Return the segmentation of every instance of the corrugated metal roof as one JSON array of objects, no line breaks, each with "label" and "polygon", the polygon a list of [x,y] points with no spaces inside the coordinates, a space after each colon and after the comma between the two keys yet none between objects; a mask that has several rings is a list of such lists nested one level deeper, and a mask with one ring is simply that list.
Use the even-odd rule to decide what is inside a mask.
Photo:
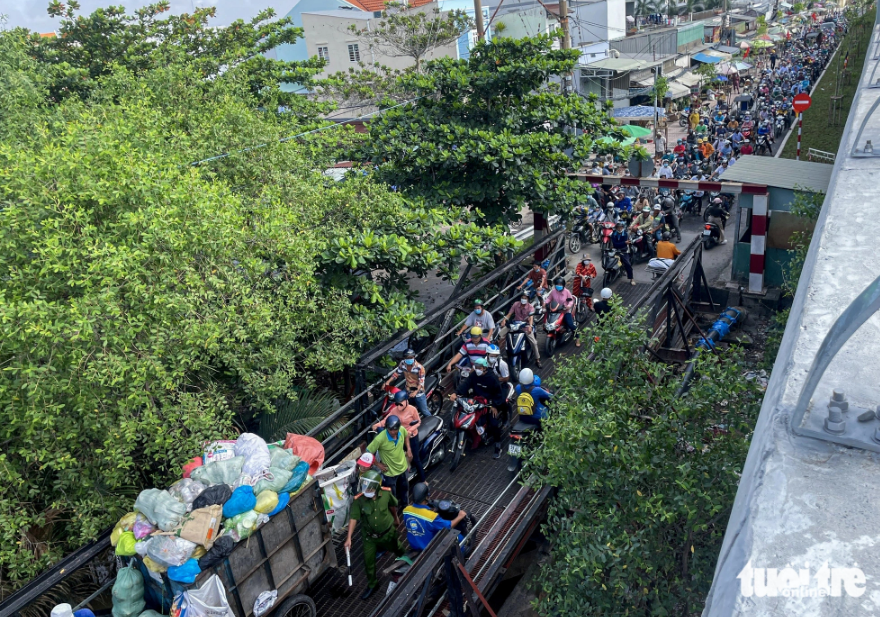
[{"label": "corrugated metal roof", "polygon": [[751,183],[789,189],[801,188],[816,191],[826,192],[830,181],[833,165],[754,155],[747,155],[737,160],[736,164],[730,167],[721,174],[720,179],[725,181]]},{"label": "corrugated metal roof", "polygon": [[605,58],[582,66],[589,68],[602,69],[618,71],[629,71],[636,70],[647,67],[650,67],[651,63],[641,60],[622,58]]}]

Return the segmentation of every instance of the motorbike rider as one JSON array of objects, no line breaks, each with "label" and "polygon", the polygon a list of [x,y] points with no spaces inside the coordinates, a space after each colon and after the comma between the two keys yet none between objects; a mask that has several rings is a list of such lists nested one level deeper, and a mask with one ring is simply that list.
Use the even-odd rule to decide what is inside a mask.
[{"label": "motorbike rider", "polygon": [[671,179],[673,176],[673,171],[669,165],[669,161],[664,160],[660,168],[657,172],[657,177]]},{"label": "motorbike rider", "polygon": [[662,212],[662,209],[659,203],[654,205],[652,212],[653,221],[652,225],[651,232],[657,242],[661,239],[661,235],[665,227],[665,217]]},{"label": "motorbike rider", "polygon": [[740,149],[740,155],[751,155],[755,152],[749,140],[744,140]]},{"label": "motorbike rider", "polygon": [[592,310],[592,297],[588,295],[584,295],[584,290],[588,289],[592,289],[592,281],[598,278],[598,273],[588,254],[584,253],[581,257],[580,261],[576,267],[572,283],[572,292],[575,297],[580,297],[581,301],[585,301],[589,309]]},{"label": "motorbike rider", "polygon": [[488,434],[495,442],[493,458],[498,459],[501,453],[501,429],[502,423],[499,415],[507,412],[508,406],[506,398],[507,392],[502,386],[494,372],[489,369],[486,358],[481,358],[474,361],[474,371],[457,386],[455,393],[451,394],[449,398],[454,401],[460,396],[465,397],[471,394],[484,398],[491,407],[490,419],[486,428]]},{"label": "motorbike rider", "polygon": [[653,226],[654,217],[652,215],[651,207],[647,205],[642,208],[640,213],[633,221],[629,229],[634,232],[640,230],[644,233],[650,233]]},{"label": "motorbike rider", "polygon": [[499,324],[501,327],[499,334],[502,348],[506,346],[507,335],[509,330],[506,325],[507,320],[511,318],[515,321],[526,323],[525,330],[525,335],[527,340],[532,347],[535,359],[536,365],[541,368],[540,353],[534,329],[534,320],[535,308],[529,301],[528,294],[524,291],[518,301],[512,304],[507,314],[500,320]]},{"label": "motorbike rider", "polygon": [[409,434],[406,430],[401,431],[401,421],[397,415],[391,414],[384,419],[384,429],[368,445],[366,450],[375,456],[378,452],[380,462],[375,463],[382,473],[382,485],[390,488],[398,502],[405,505],[407,502],[409,485],[406,475],[408,468],[408,462],[413,459]]},{"label": "motorbike rider", "polygon": [[611,235],[611,242],[614,249],[618,250],[628,279],[632,286],[636,284],[633,278],[633,271],[629,254],[631,242],[623,221],[618,221],[615,227],[615,231]]},{"label": "motorbike rider", "polygon": [[481,326],[473,326],[470,331],[470,339],[463,344],[457,354],[451,359],[446,368],[446,372],[451,371],[454,364],[458,363],[460,359],[467,358],[472,365],[476,359],[485,358],[491,342],[483,336],[483,332]]},{"label": "motorbike rider", "polygon": [[681,252],[673,242],[671,242],[671,234],[668,232],[663,232],[662,239],[657,245],[657,259],[669,259],[674,260]]},{"label": "motorbike rider", "polygon": [[[516,396],[518,416],[516,420],[529,424],[536,424],[540,426],[541,420],[547,417],[547,411],[546,402],[552,399],[552,394],[544,388],[536,384],[534,373],[529,369],[525,369],[520,372],[519,383],[516,387]],[[529,410],[533,413],[522,413]],[[531,402],[527,401],[530,396]]]},{"label": "motorbike rider", "polygon": [[481,327],[483,331],[487,333],[486,337],[490,340],[494,337],[495,323],[490,311],[485,310],[482,299],[475,299],[473,303],[473,311],[468,315],[460,329],[456,332],[456,336],[460,336],[467,329],[477,326]]},{"label": "motorbike rider", "polygon": [[[420,446],[418,434],[421,423],[421,419],[417,408],[410,404],[406,392],[402,391],[397,391],[394,396],[394,405],[392,413],[397,416],[402,426],[409,435],[410,449],[412,453],[412,462],[416,467],[421,482],[426,482],[425,478],[425,474],[420,457]],[[373,429],[377,430],[385,427],[388,416],[373,425]]]},{"label": "motorbike rider", "polygon": [[[413,550],[420,551],[425,549],[439,531],[456,527],[469,515],[462,509],[452,521],[441,518],[427,503],[429,491],[428,485],[424,483],[416,483],[412,489],[412,504],[403,509],[403,519],[409,545]],[[459,534],[459,543],[465,539]]]},{"label": "motorbike rider", "polygon": [[499,380],[503,384],[509,382],[510,378],[509,366],[502,358],[500,348],[496,345],[491,345],[488,349],[487,359],[489,367],[494,371]]},{"label": "motorbike rider", "polygon": [[665,217],[665,221],[671,232],[673,232],[680,240],[681,235],[677,218],[675,214],[675,200],[670,196],[666,196],[661,202],[661,209]]},{"label": "motorbike rider", "polygon": [[717,225],[719,230],[719,238],[720,244],[726,244],[727,242],[723,230],[724,218],[726,214],[722,205],[722,201],[720,197],[716,197],[712,202],[707,209],[707,222]]},{"label": "motorbike rider", "polygon": [[425,385],[426,369],[415,358],[416,354],[413,349],[407,349],[404,355],[404,358],[386,381],[384,385],[387,387],[402,375],[405,380],[405,387],[409,397],[409,401],[415,406],[422,415],[427,416],[432,416],[427,404],[425,389]]},{"label": "motorbike rider", "polygon": [[530,270],[523,282],[516,288],[520,290],[531,280],[538,293],[547,287],[547,273],[542,266],[542,262],[540,260],[536,259],[533,264],[532,270]]},{"label": "motorbike rider", "polygon": [[594,309],[597,319],[601,321],[604,317],[604,315],[610,312],[613,293],[610,288],[603,288],[601,291],[601,300],[594,304]]},{"label": "motorbike rider", "polygon": [[[565,308],[563,319],[564,326],[575,334],[575,346],[580,348],[580,342],[574,317],[575,303],[575,298],[567,288],[566,290],[564,278],[558,275],[554,280],[554,286],[550,293],[545,299],[545,307],[550,307],[554,302]],[[619,221],[616,225],[623,225],[623,221]]]}]

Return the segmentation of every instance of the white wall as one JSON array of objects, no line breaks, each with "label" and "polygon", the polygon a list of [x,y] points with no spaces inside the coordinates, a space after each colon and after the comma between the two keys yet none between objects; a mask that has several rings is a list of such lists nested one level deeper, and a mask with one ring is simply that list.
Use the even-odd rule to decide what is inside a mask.
[{"label": "white wall", "polygon": [[573,46],[588,43],[612,40],[625,37],[626,32],[625,9],[625,0],[600,0],[600,1],[573,5],[572,10],[571,30]]}]

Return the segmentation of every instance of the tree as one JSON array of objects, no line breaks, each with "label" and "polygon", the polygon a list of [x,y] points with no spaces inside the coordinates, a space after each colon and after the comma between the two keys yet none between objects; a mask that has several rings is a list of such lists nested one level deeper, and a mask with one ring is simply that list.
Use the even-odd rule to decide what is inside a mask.
[{"label": "tree", "polygon": [[701,77],[704,84],[711,82],[715,78],[717,74],[715,65],[711,63],[701,63],[700,65],[694,72]]},{"label": "tree", "polygon": [[806,9],[806,5],[802,2],[796,2],[792,7],[792,12],[796,15],[802,12]]},{"label": "tree", "polygon": [[454,42],[471,27],[471,20],[463,11],[455,10],[442,13],[437,9],[429,10],[398,3],[387,3],[379,22],[370,24],[370,28],[359,28],[355,25],[350,26],[350,30],[369,46],[379,49],[382,53],[394,57],[404,57],[413,59],[415,70],[420,73],[423,59],[434,49]]},{"label": "tree", "polygon": [[662,76],[658,76],[655,83],[650,92],[652,98],[655,94],[659,104],[662,105],[665,97],[669,89],[669,83],[667,78]]},{"label": "tree", "polygon": [[616,306],[612,314],[594,328],[593,356],[575,356],[559,368],[553,382],[559,385],[550,417],[544,421],[543,440],[526,468],[544,483],[557,487],[558,493],[551,501],[544,530],[551,542],[551,562],[541,569],[537,607],[539,614],[556,617],[591,615],[690,615],[698,613],[711,583],[717,558],[761,401],[760,387],[742,377],[742,355],[734,350],[725,351],[723,357],[703,353],[698,363],[699,377],[693,380],[689,394],[675,398],[681,377],[644,351],[644,323],[626,321],[623,307]]},{"label": "tree", "polygon": [[569,212],[584,184],[566,176],[572,170],[578,170],[590,154],[594,139],[608,135],[624,140],[626,134],[614,128],[605,110],[577,95],[561,94],[547,82],[571,72],[579,55],[576,50],[552,50],[552,36],[513,40],[504,38],[476,45],[467,60],[441,59],[426,64],[425,73],[402,78],[418,100],[389,110],[370,123],[370,137],[352,157],[375,166],[378,177],[409,195],[453,207],[469,207],[478,211],[485,222],[517,220],[521,209],[527,206],[544,213]]},{"label": "tree", "polygon": [[766,22],[766,19],[764,15],[759,15],[757,18],[757,22],[756,35],[762,35],[768,33],[768,26]]}]

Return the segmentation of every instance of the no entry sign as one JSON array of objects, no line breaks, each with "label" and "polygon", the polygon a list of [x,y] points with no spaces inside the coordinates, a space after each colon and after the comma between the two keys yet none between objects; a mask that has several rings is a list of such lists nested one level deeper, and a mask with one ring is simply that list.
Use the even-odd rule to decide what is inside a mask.
[{"label": "no entry sign", "polygon": [[805,111],[810,107],[812,102],[811,98],[808,94],[804,93],[800,93],[793,98],[792,102],[792,106],[796,112],[801,113]]}]

